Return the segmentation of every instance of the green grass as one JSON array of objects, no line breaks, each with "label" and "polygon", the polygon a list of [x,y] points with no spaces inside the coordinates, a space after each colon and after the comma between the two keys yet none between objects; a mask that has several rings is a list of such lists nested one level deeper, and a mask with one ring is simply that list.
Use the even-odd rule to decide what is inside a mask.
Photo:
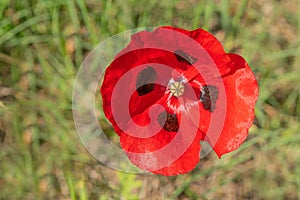
[{"label": "green grass", "polygon": [[[300,120],[300,41],[299,37],[300,29],[299,1],[293,0],[287,2],[271,0],[257,2],[244,0],[202,1],[193,0],[183,1],[105,0],[35,1],[1,0],[0,5],[0,56],[0,138],[5,137],[0,145],[0,182],[1,188],[0,199],[147,199],[151,198],[158,199],[300,199]],[[260,87],[260,94],[256,109],[256,122],[250,130],[249,137],[240,149],[219,159],[212,154],[201,161],[198,167],[191,173],[174,177],[167,177],[131,174],[117,172],[99,164],[83,147],[76,133],[72,115],[72,89],[76,74],[83,59],[98,43],[113,35],[131,28],[160,26],[169,25],[190,29],[202,27],[212,32],[220,39],[226,51],[240,53],[246,58],[258,79]]]}]

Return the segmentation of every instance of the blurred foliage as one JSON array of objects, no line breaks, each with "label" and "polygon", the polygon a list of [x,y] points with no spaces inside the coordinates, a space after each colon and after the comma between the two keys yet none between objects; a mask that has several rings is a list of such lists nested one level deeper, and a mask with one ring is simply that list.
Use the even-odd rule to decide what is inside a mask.
[{"label": "blurred foliage", "polygon": [[[0,199],[229,199],[300,199],[300,122],[300,53],[299,38],[300,26],[299,1],[263,0],[254,1],[240,0],[202,0],[171,1],[119,0],[55,0],[51,1],[37,0],[18,1],[14,0],[1,0],[0,5],[0,97],[0,162],[0,182],[1,188]],[[240,53],[245,57],[259,80],[260,94],[257,104],[255,125],[250,129],[249,137],[239,150],[224,156],[219,160],[213,153],[203,159],[193,172],[175,177],[167,177],[119,173],[99,164],[82,146],[76,133],[72,117],[71,102],[72,88],[77,71],[86,54],[100,42],[113,35],[130,28],[169,25],[190,29],[202,27],[212,32],[222,43],[226,51]]]}]

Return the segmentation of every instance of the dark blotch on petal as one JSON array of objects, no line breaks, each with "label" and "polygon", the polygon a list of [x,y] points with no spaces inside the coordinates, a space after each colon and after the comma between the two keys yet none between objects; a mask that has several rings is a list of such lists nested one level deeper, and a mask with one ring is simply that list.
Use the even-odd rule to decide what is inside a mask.
[{"label": "dark blotch on petal", "polygon": [[154,82],[157,76],[156,72],[155,71],[152,67],[147,67],[147,68],[141,71],[138,75],[136,83],[136,90],[139,96],[142,96],[147,94],[153,90],[154,88],[155,83]]},{"label": "dark blotch on petal", "polygon": [[216,86],[208,85],[207,86],[203,86],[200,96],[200,100],[202,103],[204,107],[204,109],[208,110],[212,112],[215,110],[216,106],[216,102],[218,98],[218,88]]},{"label": "dark blotch on petal", "polygon": [[196,63],[198,59],[191,56],[185,52],[181,50],[178,50],[174,51],[174,53],[176,57],[179,62],[186,62],[191,65],[195,63],[195,61]]},{"label": "dark blotch on petal", "polygon": [[171,114],[164,111],[164,112],[161,113],[158,117],[158,121],[159,123],[166,131],[171,132],[177,132],[179,128],[179,125],[178,120],[176,114]]}]

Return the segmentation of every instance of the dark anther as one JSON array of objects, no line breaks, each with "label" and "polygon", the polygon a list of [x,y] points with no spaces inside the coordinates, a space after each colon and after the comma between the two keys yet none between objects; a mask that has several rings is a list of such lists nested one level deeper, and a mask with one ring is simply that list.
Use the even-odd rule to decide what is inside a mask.
[{"label": "dark anther", "polygon": [[191,65],[195,63],[195,61],[196,63],[198,59],[191,56],[185,52],[181,50],[178,50],[174,51],[174,53],[176,57],[179,62],[186,62]]},{"label": "dark anther", "polygon": [[178,120],[176,114],[171,114],[164,111],[164,112],[161,113],[158,117],[158,121],[159,123],[166,131],[171,132],[177,132],[179,128],[179,125]]},{"label": "dark anther", "polygon": [[156,72],[155,71],[152,67],[147,67],[147,68],[141,71],[138,75],[136,83],[137,92],[139,96],[142,96],[149,93],[150,92],[154,89],[154,82],[157,76]]},{"label": "dark anther", "polygon": [[211,112],[213,112],[215,110],[216,106],[216,102],[218,98],[218,88],[216,86],[208,85],[207,86],[203,86],[200,96],[200,101],[203,103],[204,109],[209,110]]}]

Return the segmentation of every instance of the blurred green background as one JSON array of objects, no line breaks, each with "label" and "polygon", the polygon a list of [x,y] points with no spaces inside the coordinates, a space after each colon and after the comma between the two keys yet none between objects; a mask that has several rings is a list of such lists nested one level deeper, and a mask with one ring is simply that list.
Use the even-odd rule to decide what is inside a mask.
[{"label": "blurred green background", "polygon": [[[300,78],[300,5],[298,0],[260,0],[256,1],[238,0],[227,1],[223,0],[188,0],[184,1],[160,0],[149,1],[141,0],[39,0],[20,1],[16,0],[1,0],[0,5],[0,161],[0,199],[102,199],[264,199],[300,199],[300,86],[299,82]],[[131,28],[170,25],[192,30],[201,27],[213,33],[222,43],[226,51],[242,54],[249,63],[259,81],[260,93],[256,108],[256,118],[247,140],[237,151],[224,156],[219,160],[214,153],[204,158],[193,172],[175,177],[129,174],[115,171],[100,164],[82,146],[76,132],[72,116],[72,89],[76,74],[83,59],[98,43],[113,35]]]}]

